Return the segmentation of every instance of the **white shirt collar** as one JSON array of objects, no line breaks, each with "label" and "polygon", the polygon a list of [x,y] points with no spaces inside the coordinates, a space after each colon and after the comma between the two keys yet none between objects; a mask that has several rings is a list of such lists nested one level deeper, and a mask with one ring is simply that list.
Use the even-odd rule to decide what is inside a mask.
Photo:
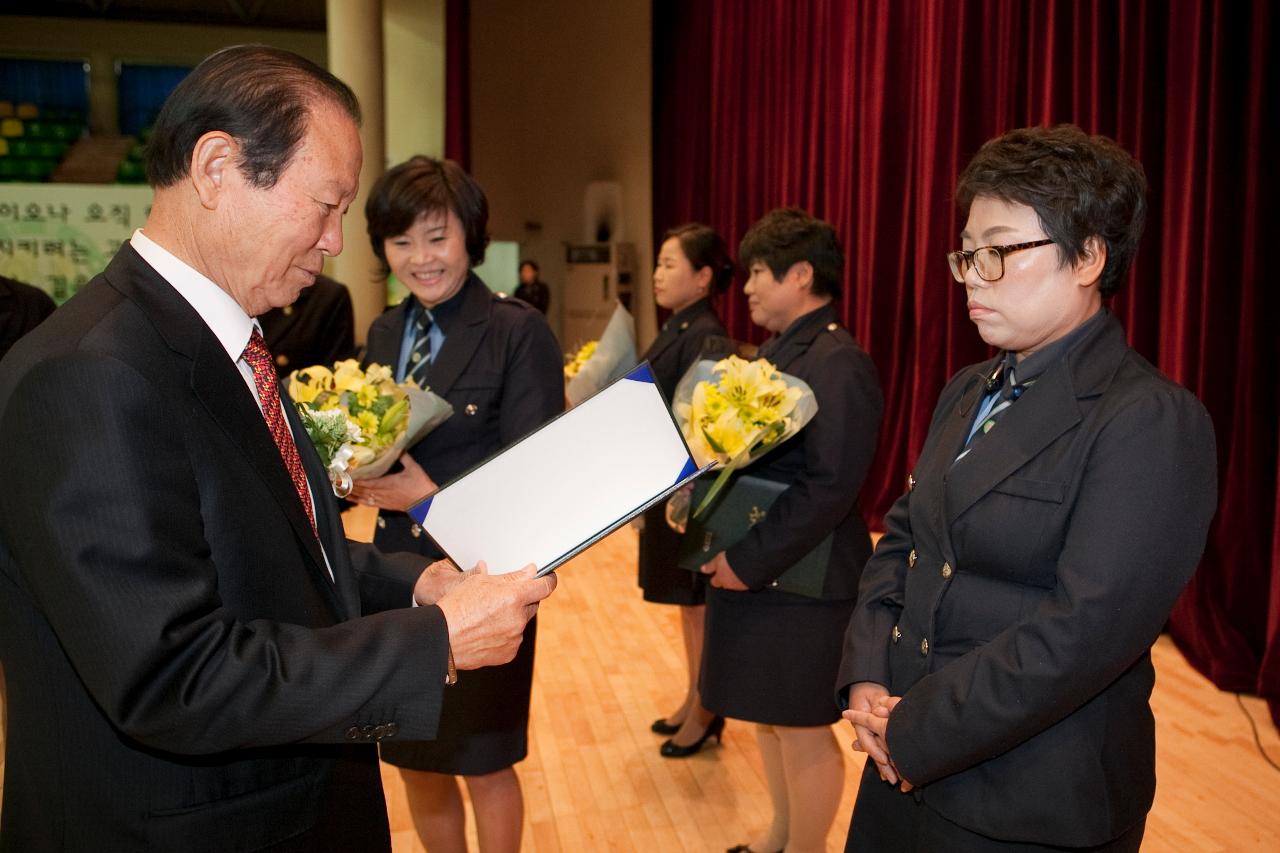
[{"label": "white shirt collar", "polygon": [[240,359],[254,329],[257,324],[225,290],[152,240],[139,229],[132,234],[130,243],[134,250],[189,303],[219,340],[233,362]]}]

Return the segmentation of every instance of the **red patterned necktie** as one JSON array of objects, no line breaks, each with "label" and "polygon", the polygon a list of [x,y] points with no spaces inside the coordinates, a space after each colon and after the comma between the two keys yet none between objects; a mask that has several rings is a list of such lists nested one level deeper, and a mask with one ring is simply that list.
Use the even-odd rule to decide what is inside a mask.
[{"label": "red patterned necktie", "polygon": [[255,328],[242,356],[252,370],[264,418],[293,482],[314,532],[318,536],[313,506],[304,469],[290,429],[283,413],[279,393],[279,384],[272,357],[259,331]]}]

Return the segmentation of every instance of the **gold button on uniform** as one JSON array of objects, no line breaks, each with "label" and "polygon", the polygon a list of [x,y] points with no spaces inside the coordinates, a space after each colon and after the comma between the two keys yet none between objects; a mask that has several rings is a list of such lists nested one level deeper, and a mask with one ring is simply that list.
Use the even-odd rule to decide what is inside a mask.
[{"label": "gold button on uniform", "polygon": [[287,355],[283,354],[278,354],[275,359],[277,365],[281,367],[286,367],[289,363],[289,359]]},{"label": "gold button on uniform", "polygon": [[689,321],[682,321],[679,327],[680,331],[686,330],[689,326]]},{"label": "gold button on uniform", "polygon": [[913,474],[909,474],[907,478],[907,489],[909,492],[914,490],[917,484],[917,481]]},{"label": "gold button on uniform", "polygon": [[945,561],[941,570],[942,577],[945,579],[949,579],[952,575],[953,571],[951,566]]},{"label": "gold button on uniform", "polygon": [[915,549],[912,549],[909,553],[907,562],[909,568],[914,568],[917,562],[918,557]]},{"label": "gold button on uniform", "polygon": [[422,529],[417,523],[411,525],[410,529],[410,533],[412,537],[417,538],[421,537]]},{"label": "gold button on uniform", "polygon": [[472,416],[476,414],[478,410],[478,406],[473,403],[468,403],[464,409],[465,415]]},{"label": "gold button on uniform", "polygon": [[832,332],[836,331],[839,327],[838,323],[832,322],[826,327],[827,331]]},{"label": "gold button on uniform", "polygon": [[929,644],[927,638],[921,640],[920,648],[922,656],[927,656],[929,649]]},{"label": "gold button on uniform", "polygon": [[902,633],[899,627],[895,625],[892,631],[892,640],[895,644],[902,638]]}]

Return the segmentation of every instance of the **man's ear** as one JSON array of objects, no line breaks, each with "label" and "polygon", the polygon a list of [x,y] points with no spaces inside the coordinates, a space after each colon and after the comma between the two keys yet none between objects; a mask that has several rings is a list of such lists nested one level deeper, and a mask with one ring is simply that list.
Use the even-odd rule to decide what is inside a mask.
[{"label": "man's ear", "polygon": [[189,174],[202,206],[210,210],[216,209],[224,187],[224,180],[230,178],[230,170],[235,168],[234,163],[238,148],[235,138],[222,131],[210,131],[200,137],[193,148]]},{"label": "man's ear", "polygon": [[1083,287],[1091,287],[1098,283],[1105,267],[1107,256],[1107,247],[1105,242],[1099,235],[1092,235],[1084,241],[1081,254],[1075,264],[1076,283]]}]

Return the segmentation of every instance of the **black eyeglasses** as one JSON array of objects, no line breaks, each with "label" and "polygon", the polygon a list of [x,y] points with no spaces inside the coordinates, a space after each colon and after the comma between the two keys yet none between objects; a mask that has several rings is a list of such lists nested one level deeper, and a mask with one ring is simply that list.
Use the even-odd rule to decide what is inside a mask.
[{"label": "black eyeglasses", "polygon": [[1002,278],[1004,270],[1003,259],[1006,255],[1019,251],[1051,244],[1056,242],[1050,238],[1016,244],[982,247],[972,250],[960,250],[949,252],[947,257],[952,274],[957,282],[964,283],[967,271],[971,266],[975,268],[980,278],[985,281],[993,282]]}]

